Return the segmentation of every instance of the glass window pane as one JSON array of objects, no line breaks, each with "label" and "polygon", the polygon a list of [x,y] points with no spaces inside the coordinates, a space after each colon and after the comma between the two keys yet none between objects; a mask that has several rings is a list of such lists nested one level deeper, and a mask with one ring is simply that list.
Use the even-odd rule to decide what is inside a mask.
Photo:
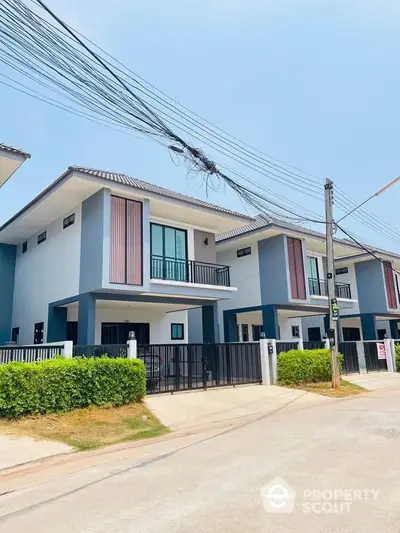
[{"label": "glass window pane", "polygon": [[176,240],[175,257],[181,259],[186,259],[186,231],[182,230],[175,230],[176,232]]},{"label": "glass window pane", "polygon": [[154,255],[162,257],[163,255],[163,227],[155,224],[152,224],[151,229],[151,254]]},{"label": "glass window pane", "polygon": [[165,240],[165,257],[170,258],[174,258],[176,257],[175,236],[176,230],[172,228],[167,227],[166,226],[164,230]]}]

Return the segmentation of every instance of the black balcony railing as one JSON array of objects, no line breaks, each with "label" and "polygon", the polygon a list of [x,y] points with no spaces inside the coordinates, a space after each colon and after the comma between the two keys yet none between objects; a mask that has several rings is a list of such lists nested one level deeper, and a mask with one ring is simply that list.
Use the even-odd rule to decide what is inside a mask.
[{"label": "black balcony railing", "polygon": [[[311,296],[328,296],[328,289],[327,282],[328,281],[314,278],[309,278],[309,291]],[[342,283],[335,283],[335,296],[338,298],[351,299],[351,289],[350,284]]]},{"label": "black balcony railing", "polygon": [[213,285],[230,287],[230,267],[226,266],[213,264],[190,260],[163,257],[151,255],[151,278],[156,279]]}]

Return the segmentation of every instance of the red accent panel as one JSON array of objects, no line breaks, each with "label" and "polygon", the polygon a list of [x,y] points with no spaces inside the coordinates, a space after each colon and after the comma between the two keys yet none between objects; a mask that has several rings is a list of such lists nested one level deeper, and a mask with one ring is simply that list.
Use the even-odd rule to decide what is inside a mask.
[{"label": "red accent panel", "polygon": [[302,240],[287,237],[287,244],[289,264],[289,269],[292,299],[306,299],[305,279],[304,268],[302,244]]},{"label": "red accent panel", "polygon": [[125,283],[125,257],[126,235],[126,203],[124,199],[113,196],[111,198],[111,221],[110,244],[110,282],[115,283]]},{"label": "red accent panel", "polygon": [[385,279],[386,289],[388,304],[389,309],[397,309],[397,302],[396,298],[394,282],[392,266],[390,262],[386,261],[383,263],[384,269],[384,275]]},{"label": "red accent panel", "polygon": [[126,282],[129,284],[142,285],[142,204],[139,202],[127,200],[127,246],[126,250],[127,256],[127,278]]}]

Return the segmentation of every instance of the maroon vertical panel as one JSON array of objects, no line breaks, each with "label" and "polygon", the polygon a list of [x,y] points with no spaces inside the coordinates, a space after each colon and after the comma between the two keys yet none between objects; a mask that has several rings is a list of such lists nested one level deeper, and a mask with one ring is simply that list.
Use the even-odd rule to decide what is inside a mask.
[{"label": "maroon vertical panel", "polygon": [[305,279],[302,245],[302,240],[291,238],[287,237],[287,243],[289,266],[290,281],[292,298],[297,299],[306,299]]},{"label": "maroon vertical panel", "polygon": [[127,263],[127,278],[126,282],[129,284],[142,285],[142,204],[139,202],[127,200],[127,239],[126,243]]},{"label": "maroon vertical panel", "polygon": [[125,199],[113,196],[111,198],[111,221],[110,244],[110,282],[115,283],[126,283],[126,203]]},{"label": "maroon vertical panel", "polygon": [[297,289],[296,266],[294,244],[295,239],[289,238],[288,236],[287,241],[288,258],[289,266],[290,281],[291,289],[291,294],[292,298],[297,298]]},{"label": "maroon vertical panel", "polygon": [[397,302],[396,298],[394,282],[392,266],[390,262],[386,261],[383,263],[384,269],[384,273],[386,289],[388,305],[389,309],[397,309]]},{"label": "maroon vertical panel", "polygon": [[298,294],[297,298],[302,299],[306,299],[305,278],[304,269],[303,254],[302,241],[299,239],[294,239],[295,241],[294,251],[295,251],[296,270],[297,284],[297,294]]}]

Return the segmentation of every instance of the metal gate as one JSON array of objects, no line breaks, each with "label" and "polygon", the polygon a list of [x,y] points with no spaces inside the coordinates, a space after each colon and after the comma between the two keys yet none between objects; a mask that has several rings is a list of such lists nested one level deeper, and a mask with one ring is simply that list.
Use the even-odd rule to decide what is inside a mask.
[{"label": "metal gate", "polygon": [[343,362],[343,367],[342,371],[346,374],[353,373],[360,373],[359,362],[357,348],[357,342],[345,342],[339,342],[338,348],[340,353],[342,354],[344,359]]},{"label": "metal gate", "polygon": [[261,383],[262,379],[261,372],[260,347],[258,342],[252,343],[247,342],[243,343],[199,344],[138,345],[138,357],[144,361],[146,367],[147,385],[147,394],[168,392],[242,384],[255,383]]},{"label": "metal gate", "polygon": [[370,342],[364,341],[363,343],[366,367],[367,371],[387,371],[388,367],[387,366],[387,359],[378,359],[378,350],[376,341]]}]

